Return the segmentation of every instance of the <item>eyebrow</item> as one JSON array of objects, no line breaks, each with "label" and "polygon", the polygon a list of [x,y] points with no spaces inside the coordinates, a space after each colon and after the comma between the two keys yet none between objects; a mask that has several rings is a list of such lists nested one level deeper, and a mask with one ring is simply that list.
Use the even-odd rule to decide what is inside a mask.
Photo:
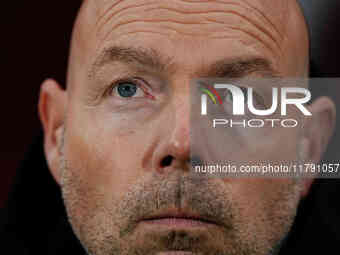
[{"label": "eyebrow", "polygon": [[95,61],[90,70],[90,75],[93,75],[97,69],[109,63],[119,62],[127,64],[139,64],[140,66],[147,67],[160,72],[168,71],[174,69],[175,65],[171,63],[172,61],[170,57],[165,57],[155,50],[151,48],[147,48],[139,47],[138,48],[128,47],[113,46],[103,50]]},{"label": "eyebrow", "polygon": [[257,73],[263,76],[272,78],[277,77],[281,77],[280,73],[273,68],[271,62],[265,58],[259,57],[237,58],[229,59],[225,59],[219,60],[209,66],[208,71],[204,72],[204,70],[198,72],[198,74],[209,77],[220,78],[241,78],[245,76],[253,73]]},{"label": "eyebrow", "polygon": [[[91,76],[95,73],[97,69],[109,63],[119,62],[127,64],[137,64],[143,67],[147,67],[160,72],[174,72],[178,66],[176,66],[170,57],[166,57],[159,53],[159,52],[152,48],[112,46],[104,49],[99,55],[92,66],[89,75]],[[272,66],[271,62],[265,58],[261,57],[239,57],[235,58],[225,58],[217,61],[207,67],[201,67],[199,71],[195,72],[195,75],[199,77],[226,78],[240,78],[253,73],[259,73],[267,77],[281,77],[279,73]]]}]

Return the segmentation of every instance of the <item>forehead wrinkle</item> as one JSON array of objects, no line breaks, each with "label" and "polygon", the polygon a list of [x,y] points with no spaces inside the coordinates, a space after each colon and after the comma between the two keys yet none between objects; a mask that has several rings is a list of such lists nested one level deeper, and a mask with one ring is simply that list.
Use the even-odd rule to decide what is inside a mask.
[{"label": "forehead wrinkle", "polygon": [[114,4],[112,4],[105,10],[104,10],[102,14],[99,14],[98,18],[95,24],[96,27],[100,21],[114,8],[118,5],[124,1],[125,0],[117,0],[112,3]]},{"label": "forehead wrinkle", "polygon": [[[106,15],[102,16],[97,22],[97,34],[101,33],[100,32],[107,23],[115,16],[118,16],[116,15],[123,12],[126,10],[134,9],[140,7],[144,7],[146,6],[155,4],[155,2],[150,2],[152,3],[133,4],[122,7],[121,8],[114,11],[112,10],[118,5],[115,5],[107,11]],[[120,17],[119,15],[117,18]],[[109,12],[112,11],[111,13]],[[106,18],[104,17],[107,16]],[[107,15],[108,14],[110,15]],[[101,21],[102,20],[104,21]]]},{"label": "forehead wrinkle", "polygon": [[[253,26],[255,26],[258,30],[262,32],[272,40],[276,45],[280,52],[282,49],[279,42],[265,26],[256,21],[256,19],[252,19],[238,11],[234,10],[211,10],[207,12],[187,12],[178,10],[171,8],[162,7],[157,9],[158,10],[162,9],[170,11],[177,12],[183,14],[189,13],[192,14],[203,14],[214,13],[233,14],[245,20],[250,24]],[[223,22],[216,19],[207,17],[205,20],[215,23],[226,25],[228,25],[228,23],[227,22]],[[230,5],[239,6],[243,8],[245,7],[240,3],[224,2],[222,2],[226,5]],[[260,40],[260,41],[268,46],[268,44],[263,42],[265,41],[259,38],[259,36],[252,36],[256,38]],[[171,22],[182,24],[195,24],[193,23],[187,23],[175,21]],[[273,26],[273,23],[269,22],[267,17],[265,20],[270,26]],[[238,29],[237,27],[227,26],[230,28],[235,29],[233,30]],[[151,8],[146,10],[147,11],[152,10],[156,10],[156,8]],[[279,38],[283,39],[282,35],[278,32]],[[277,28],[275,26],[273,31],[277,32]],[[246,30],[244,29],[239,28],[241,30],[246,33]],[[248,35],[253,35],[252,34],[249,30]],[[261,17],[266,17],[263,13]],[[163,21],[161,20],[155,20],[155,22],[159,21]],[[217,1],[215,2],[220,2],[221,4],[221,1]],[[251,8],[253,8],[250,4]],[[256,11],[259,12],[259,10]],[[273,47],[268,47],[271,48]]]},{"label": "forehead wrinkle", "polygon": [[[283,39],[283,35],[281,34],[279,30],[276,26],[270,19],[267,15],[265,15],[263,11],[246,1],[241,1],[236,3],[234,2],[227,1],[215,0],[214,3],[219,3],[225,5],[236,6],[244,8],[247,8],[248,10],[255,11],[255,13],[272,27],[275,32],[279,35],[281,39]],[[177,12],[183,14],[199,14],[201,13],[204,14],[208,12],[200,11],[182,11],[177,9],[171,8],[161,7],[157,7],[159,8],[150,8],[145,10],[147,11],[156,10],[160,10],[162,9]],[[262,28],[259,24],[255,24],[259,22],[253,22],[256,20],[252,20],[245,15],[242,15],[241,13],[234,11],[229,11],[232,13],[236,14],[245,19],[250,23],[254,23],[256,26],[258,28],[268,35],[269,37],[273,37],[267,29],[266,30],[264,25]],[[217,10],[210,10],[209,12],[216,12],[228,13],[228,11],[223,11],[219,9],[215,9]]]},{"label": "forehead wrinkle", "polygon": [[[109,37],[112,32],[117,30],[121,26],[139,22],[160,23],[172,23],[189,25],[218,23],[222,25],[227,25],[227,22],[222,22],[216,19],[204,17],[199,21],[194,22],[186,21],[180,21],[185,18],[188,19],[197,18],[197,16],[193,16],[193,14],[199,15],[201,14],[207,16],[220,13],[223,14],[233,14],[237,16],[242,20],[244,20],[249,23],[252,27],[256,29],[256,34],[259,36],[253,36],[253,33],[247,33],[258,40],[261,37],[267,37],[275,44],[281,55],[282,53],[280,42],[283,35],[278,32],[278,28],[271,22],[269,18],[257,8],[254,9],[253,5],[247,5],[247,2],[238,3],[218,1],[219,5],[227,5],[240,6],[244,10],[229,10],[217,9],[215,5],[209,4],[216,9],[207,10],[183,10],[174,8],[162,7],[146,9],[144,13],[154,10],[160,11],[161,10],[178,13],[184,15],[177,15],[176,20],[169,18],[150,18],[143,18],[143,16],[139,18],[134,17],[120,22],[113,25],[110,29],[104,36],[101,42],[105,41]],[[127,6],[122,9],[133,12],[132,11],[133,6]],[[244,14],[246,13],[250,13],[248,9],[251,9],[253,14],[251,18]],[[138,7],[150,5],[155,3],[146,4],[134,5]],[[123,10],[119,10],[110,15],[111,17],[120,12]],[[107,18],[105,25],[109,22],[109,18]],[[266,38],[259,40],[263,43]],[[188,35],[195,35],[192,33],[185,33]],[[178,34],[179,29],[175,29]],[[267,47],[268,48],[268,43],[265,43]],[[272,46],[269,47],[273,50]],[[191,14],[191,17],[187,16]]]},{"label": "forehead wrinkle", "polygon": [[[262,38],[258,34],[254,33],[250,30],[245,29],[228,25],[222,22],[211,20],[211,22],[218,23],[224,25],[224,29],[229,29],[235,31],[237,31],[243,33],[252,38],[254,38],[259,42],[260,42],[275,55],[276,52],[274,47],[264,39]],[[232,38],[232,37],[229,33],[228,36],[211,36],[209,32],[184,32],[170,26],[163,25],[163,28],[176,32],[176,34],[180,34],[185,36],[200,37],[204,40],[203,36],[204,37],[208,37],[213,39]],[[146,32],[157,33],[166,36],[170,36],[164,32],[159,32],[148,30],[142,29],[140,30],[133,31],[126,33],[121,34],[124,35],[148,31]],[[135,23],[142,22],[146,23],[146,21],[144,20],[133,20],[120,25],[125,25]],[[113,28],[101,41],[105,41],[110,34],[116,28]],[[275,44],[279,51],[281,56],[282,50],[281,46],[277,43],[275,43]],[[160,23],[165,21],[159,20],[152,20],[154,21],[148,21],[151,23],[156,22]],[[174,23],[187,25],[189,24],[178,22],[172,22]],[[226,31],[224,32],[228,33],[230,32]],[[235,39],[240,39],[236,37]]]},{"label": "forehead wrinkle", "polygon": [[[229,1],[217,0],[213,2],[226,4],[227,3],[230,5],[249,5],[258,15],[263,17],[267,17],[266,13],[258,10],[262,10],[261,7],[256,7],[248,1],[239,1],[237,4]],[[103,17],[101,18],[107,17],[111,10],[118,6],[122,7],[122,2],[121,0],[117,0],[112,4],[110,4],[111,9],[106,9],[105,16],[104,14],[100,12],[100,6],[104,6],[98,2],[100,1],[85,1],[87,2],[91,2],[95,3],[95,4],[99,10],[99,12],[97,9],[97,17]],[[166,37],[166,33],[163,29],[163,31],[151,31],[154,29],[142,28],[135,32],[138,32],[155,33],[162,34]],[[140,4],[137,6],[149,6],[156,3],[154,2],[149,2],[144,4]],[[270,22],[271,20],[269,17],[268,18],[264,18],[264,19],[269,26],[270,23],[274,24],[274,22]],[[193,36],[195,34],[193,33],[185,33],[181,31],[181,34]],[[275,25],[271,26],[273,30],[278,31],[279,29]],[[168,29],[171,29],[177,33],[179,33],[179,31],[169,26]],[[197,4],[195,1],[195,5],[201,5],[202,1],[199,1]],[[192,3],[192,1],[179,0],[181,1],[179,2],[188,2]],[[207,36],[207,33],[203,34],[199,36],[203,35]],[[127,32],[130,34],[135,33],[133,32]],[[220,37],[218,38],[226,38],[224,37],[218,36]],[[205,2],[208,3],[212,3],[209,1]],[[126,32],[121,34],[123,35],[127,33]],[[234,36],[229,35],[229,38]],[[287,26],[286,22],[285,24],[281,24]],[[287,0],[283,2],[287,3]],[[107,1],[108,3],[112,1]],[[125,9],[129,9],[131,8],[127,8]],[[281,33],[277,33],[278,35]],[[216,36],[213,38],[217,38]],[[98,18],[97,23],[99,20]],[[123,8],[125,8],[124,5]]]},{"label": "forehead wrinkle", "polygon": [[[223,22],[212,19],[208,19],[207,17],[207,20],[224,25],[225,25],[225,28],[231,29],[231,30],[243,32],[249,36],[254,38],[260,42],[267,48],[273,52],[275,55],[275,50],[270,43],[266,42],[266,40],[262,38],[261,37],[261,36],[251,31],[244,28],[228,25],[228,24]],[[273,41],[280,53],[282,53],[282,48],[279,42],[272,36],[268,32],[268,37]],[[212,38],[216,38],[218,37],[214,37]]]},{"label": "forehead wrinkle", "polygon": [[[251,4],[247,1],[243,2],[241,2],[247,5],[257,13],[258,13],[258,15],[262,16],[265,21],[270,25],[281,38],[282,39],[284,38],[283,33],[282,35],[279,29],[269,17],[267,17],[267,15],[257,7]],[[216,0],[218,1],[216,2],[222,2],[220,1]]]}]

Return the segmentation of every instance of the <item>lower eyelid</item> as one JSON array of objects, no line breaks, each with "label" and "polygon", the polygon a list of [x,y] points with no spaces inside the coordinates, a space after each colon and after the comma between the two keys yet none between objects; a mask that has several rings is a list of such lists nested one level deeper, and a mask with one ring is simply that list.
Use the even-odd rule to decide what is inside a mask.
[{"label": "lower eyelid", "polygon": [[[108,96],[112,95],[113,96],[118,96],[116,97],[121,98],[124,100],[130,100],[134,98],[143,98],[143,96],[137,96],[124,98],[119,96],[117,90],[118,85],[122,83],[123,82],[118,82],[118,83],[111,84],[113,85],[109,88],[107,95],[108,93]],[[154,100],[155,98],[149,91],[145,86],[139,83],[134,81],[133,83],[135,83],[137,87],[138,90],[139,88],[142,92],[140,93],[144,93],[144,97]]]}]

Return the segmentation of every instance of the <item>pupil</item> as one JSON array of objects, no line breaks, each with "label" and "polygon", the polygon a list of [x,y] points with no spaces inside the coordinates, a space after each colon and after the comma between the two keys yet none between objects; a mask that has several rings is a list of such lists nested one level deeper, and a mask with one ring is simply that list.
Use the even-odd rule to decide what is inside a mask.
[{"label": "pupil", "polygon": [[135,84],[127,83],[121,83],[123,84],[119,84],[117,88],[118,92],[121,97],[131,97],[135,95],[137,90],[137,88]]}]

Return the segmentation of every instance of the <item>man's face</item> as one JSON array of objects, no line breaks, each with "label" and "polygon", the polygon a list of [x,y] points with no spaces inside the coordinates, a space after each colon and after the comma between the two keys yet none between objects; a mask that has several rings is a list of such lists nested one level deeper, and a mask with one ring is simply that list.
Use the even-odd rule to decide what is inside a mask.
[{"label": "man's face", "polygon": [[[78,18],[75,31],[70,64],[68,86],[68,98],[60,164],[60,182],[70,222],[77,236],[91,255],[118,254],[124,255],[153,254],[207,254],[211,255],[268,254],[276,249],[289,230],[294,219],[302,188],[301,183],[290,179],[196,179],[190,170],[190,79],[198,77],[261,76],[263,71],[284,76],[305,76],[308,49],[306,31],[296,5],[291,1],[128,1],[86,1]],[[270,161],[280,158],[297,160],[297,131],[291,130],[278,140],[276,150],[263,149],[258,156]],[[254,66],[255,60],[262,64]],[[299,32],[292,33],[292,27]],[[278,145],[285,140],[285,146]]]}]

